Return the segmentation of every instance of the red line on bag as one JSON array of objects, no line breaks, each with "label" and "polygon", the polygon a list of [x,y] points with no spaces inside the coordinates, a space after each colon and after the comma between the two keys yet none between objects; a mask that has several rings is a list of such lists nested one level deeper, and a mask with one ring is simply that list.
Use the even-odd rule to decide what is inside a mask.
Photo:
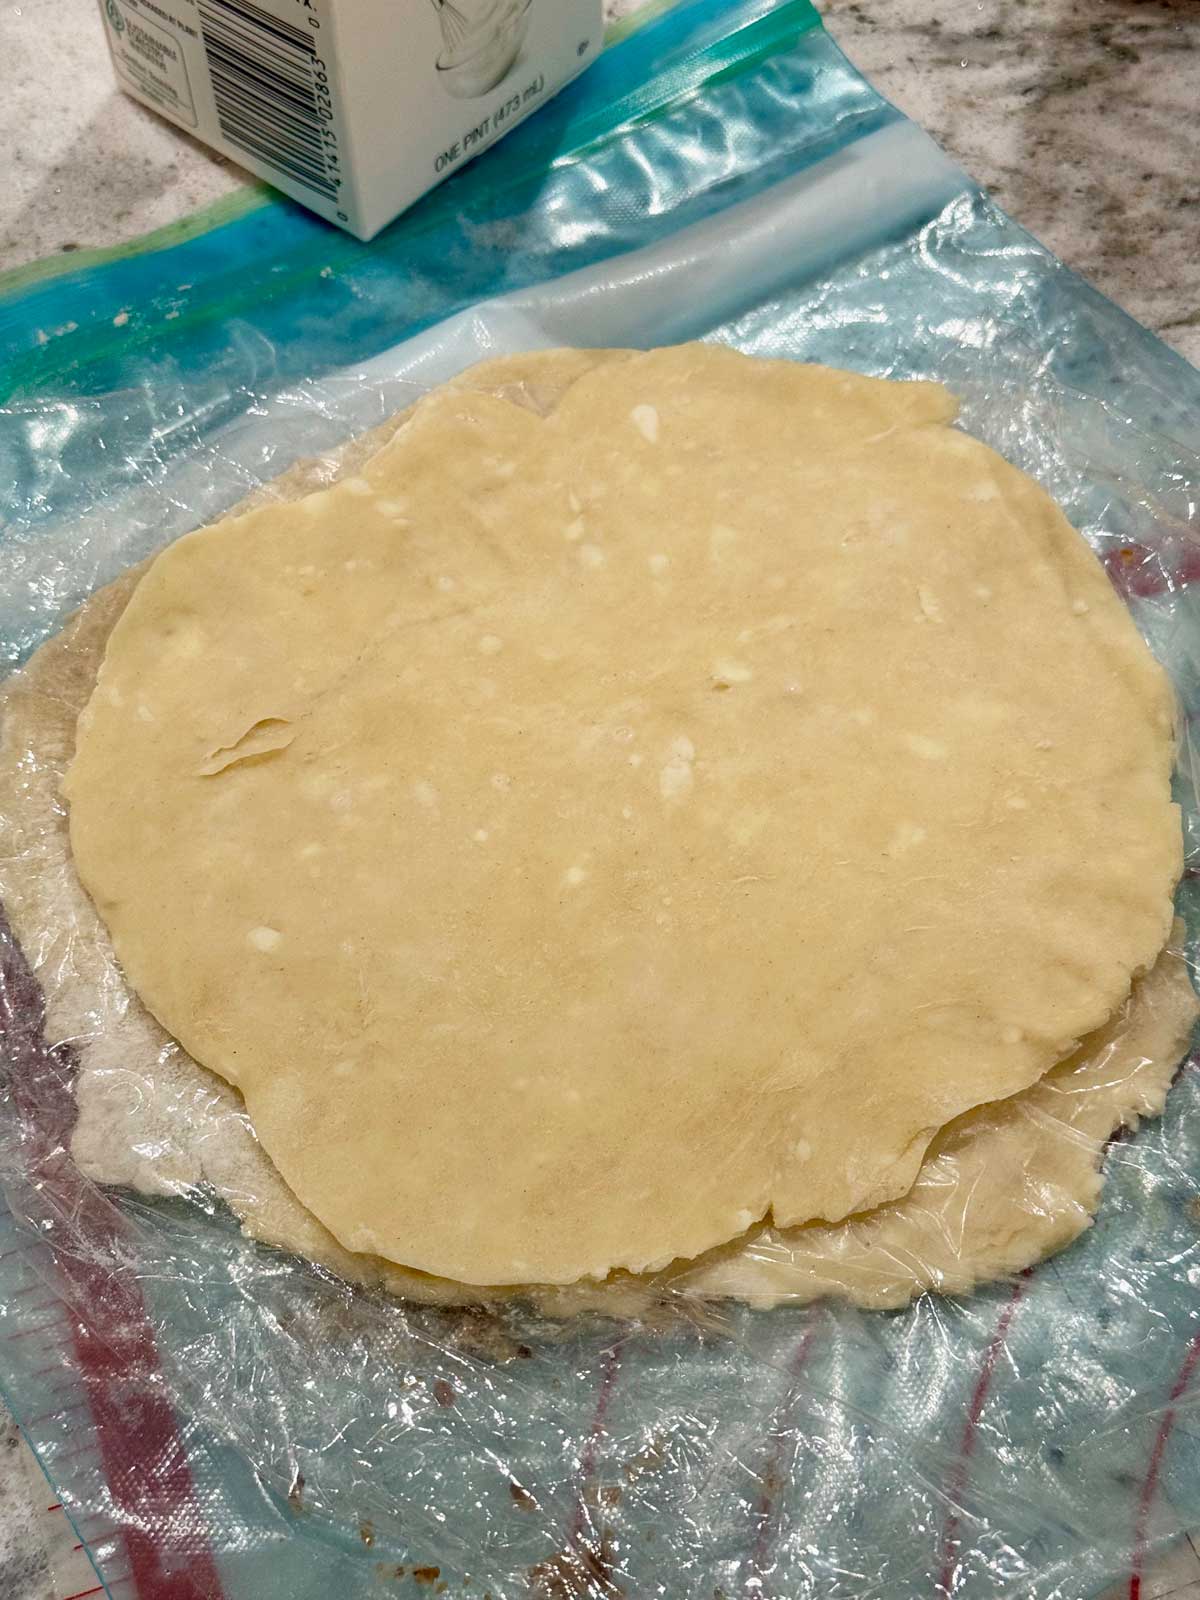
[{"label": "red line on bag", "polygon": [[598,1444],[605,1430],[605,1423],[620,1371],[624,1340],[619,1340],[601,1352],[600,1380],[588,1434],[581,1451],[576,1498],[567,1538],[568,1547],[577,1548],[583,1535],[585,1523],[590,1521],[586,1500],[595,1476]]},{"label": "red line on bag", "polygon": [[1189,548],[1174,571],[1164,571],[1158,554],[1144,545],[1133,543],[1105,553],[1102,559],[1114,587],[1124,596],[1149,598],[1170,590],[1184,587],[1200,578],[1200,551]]},{"label": "red line on bag", "polygon": [[[156,1347],[153,1329],[136,1277],[112,1263],[125,1226],[119,1212],[78,1171],[67,1152],[76,1114],[73,1086],[76,1063],[68,1045],[50,1046],[44,1034],[45,1007],[41,990],[0,910],[0,1036],[8,1062],[11,1092],[27,1138],[29,1176],[53,1208],[52,1219],[66,1218],[90,1248],[56,1250],[53,1231],[43,1237],[63,1281],[74,1353],[95,1422],[95,1443],[111,1497],[122,1516],[121,1532],[138,1600],[221,1600],[222,1588]],[[102,1585],[82,1594],[101,1593]]]},{"label": "red line on bag", "polygon": [[61,1359],[35,1370],[29,1374],[29,1378],[40,1378],[55,1374],[68,1378],[72,1376],[66,1369],[64,1362]]},{"label": "red line on bag", "polygon": [[967,1484],[981,1417],[991,1386],[997,1362],[1003,1351],[1011,1324],[1024,1293],[1032,1269],[1026,1268],[1019,1276],[1003,1309],[983,1358],[969,1404],[958,1453],[946,1493],[951,1506],[942,1541],[942,1566],[938,1587],[939,1594],[951,1595],[959,1543],[959,1503]]},{"label": "red line on bag", "polygon": [[619,1375],[624,1338],[605,1348],[601,1353],[599,1383],[588,1432],[581,1448],[572,1514],[563,1536],[563,1545],[555,1554],[531,1567],[527,1575],[529,1592],[546,1600],[567,1595],[614,1596],[624,1593],[614,1582],[607,1543],[607,1528],[592,1526],[588,1502],[594,1478],[599,1440],[605,1432],[605,1421]]},{"label": "red line on bag", "polygon": [[1130,1600],[1141,1600],[1143,1569],[1147,1553],[1149,1516],[1156,1494],[1166,1447],[1176,1420],[1176,1407],[1189,1385],[1200,1359],[1200,1331],[1191,1340],[1162,1414],[1139,1498],[1136,1518],[1128,1595]]},{"label": "red line on bag", "polygon": [[46,1322],[5,1334],[6,1342],[13,1343],[38,1334],[44,1334],[59,1321],[58,1317]]},{"label": "red line on bag", "polygon": [[26,1428],[32,1428],[53,1418],[66,1417],[88,1406],[88,1401],[84,1399],[65,1406],[53,1408],[25,1421]]},{"label": "red line on bag", "polygon": [[[28,1299],[30,1295],[37,1293],[45,1294],[48,1287],[46,1283],[40,1279],[35,1282],[18,1289],[7,1297],[10,1304],[20,1300]],[[52,1295],[38,1305],[26,1308],[27,1313],[32,1313],[53,1307],[61,1310],[61,1302],[56,1296]]]},{"label": "red line on bag", "polygon": [[[763,1472],[762,1485],[755,1511],[758,1526],[748,1565],[747,1584],[757,1583],[760,1592],[764,1573],[776,1536],[780,1495],[783,1487],[779,1472],[787,1430],[774,1424],[767,1434],[768,1456]],[[788,1364],[789,1388],[786,1399],[790,1399],[791,1388],[806,1364],[816,1330],[810,1326],[802,1335]],[[776,1407],[774,1417],[778,1418],[780,1408]]]}]

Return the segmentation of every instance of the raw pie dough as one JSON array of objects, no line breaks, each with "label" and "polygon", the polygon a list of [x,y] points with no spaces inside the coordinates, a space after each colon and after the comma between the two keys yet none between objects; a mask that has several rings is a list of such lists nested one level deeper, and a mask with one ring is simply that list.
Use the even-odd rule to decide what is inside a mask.
[{"label": "raw pie dough", "polygon": [[[153,1194],[186,1194],[204,1183],[229,1205],[253,1237],[305,1256],[349,1280],[418,1301],[448,1305],[500,1299],[522,1291],[473,1287],[413,1272],[373,1256],[349,1254],[295,1199],[264,1154],[235,1092],[186,1056],[126,989],[104,932],[70,865],[65,815],[54,800],[74,744],[76,717],[91,691],[111,626],[136,585],[136,573],[103,591],[6,686],[0,704],[0,890],[11,921],[45,991],[50,1037],[74,1039],[80,1059],[72,1156],[86,1176]],[[764,1306],[835,1296],[872,1309],[899,1307],[925,1288],[959,1294],[1061,1249],[1087,1227],[1100,1198],[1102,1145],[1115,1129],[1159,1112],[1199,1010],[1182,956],[1166,951],[1113,1019],[1036,1085],[1004,1102],[971,1110],[936,1136],[908,1196],[841,1224],[754,1231],[702,1258],[644,1280],[620,1273],[603,1284],[535,1288],[529,1296],[543,1312],[561,1317],[588,1310],[626,1316],[649,1316],[665,1301],[737,1297]]]},{"label": "raw pie dough", "polygon": [[[65,816],[54,800],[74,744],[75,719],[92,688],[110,629],[136,583],[137,573],[104,590],[6,686],[0,706],[0,819],[0,894],[45,992],[49,1035],[74,1040],[80,1063],[72,1156],[86,1176],[153,1194],[186,1194],[204,1183],[231,1207],[251,1236],[305,1256],[349,1280],[418,1301],[448,1305],[500,1299],[523,1291],[473,1287],[409,1271],[379,1258],[346,1252],[288,1190],[258,1144],[237,1094],[185,1055],[126,989],[105,935],[70,863]],[[1181,955],[1166,951],[1114,1018],[1034,1087],[1006,1101],[970,1111],[935,1137],[909,1196],[844,1223],[752,1232],[698,1260],[645,1280],[620,1273],[604,1283],[535,1288],[528,1295],[542,1312],[562,1317],[586,1311],[647,1317],[665,1302],[732,1297],[767,1306],[833,1295],[872,1309],[900,1306],[926,1288],[959,1293],[1059,1250],[1087,1227],[1100,1197],[1102,1145],[1115,1129],[1159,1112],[1199,1009]]]},{"label": "raw pie dough", "polygon": [[[381,1285],[414,1299],[459,1302],[500,1294],[408,1272],[376,1257],[350,1255],[292,1196],[260,1148],[236,1095],[185,1055],[126,990],[107,939],[72,870],[57,788],[73,749],[75,718],[91,691],[109,633],[141,574],[137,570],[103,591],[5,687],[0,712],[0,817],[3,821],[0,888],[9,916],[45,991],[50,1036],[77,1040],[80,1114],[71,1153],[96,1181],[126,1183],[147,1193],[177,1193],[205,1182],[242,1217],[249,1233],[325,1264],[351,1280]],[[908,1198],[840,1227],[760,1231],[648,1283],[622,1276],[601,1286],[537,1291],[543,1309],[562,1313],[586,1307],[634,1314],[665,1293],[732,1294],[764,1304],[836,1293],[868,1307],[900,1304],[926,1286],[957,1291],[1040,1258],[1081,1232],[1098,1200],[1101,1143],[1115,1127],[1159,1110],[1194,1017],[1195,1003],[1182,961],[1166,954],[1111,1023],[1033,1090],[965,1117],[938,1136]],[[581,358],[563,354],[513,363],[521,394],[547,405]],[[293,498],[320,483],[331,463],[299,467],[257,498]],[[396,426],[349,446],[338,470],[353,470]],[[465,379],[503,385],[503,365],[494,363]]]},{"label": "raw pie dough", "polygon": [[468,1283],[563,1282],[702,1254],[772,1210],[779,1225],[858,1212],[907,1192],[934,1131],[972,1106],[1023,1090],[1109,1015],[1165,943],[1180,860],[1179,818],[1169,799],[1173,717],[1166,682],[1086,546],[1036,484],[947,424],[954,405],[938,385],[897,385],[699,346],[605,360],[571,384],[547,416],[509,398],[452,386],[426,399],[359,475],[293,506],[269,506],[181,539],[153,562],[113,632],[68,778],[74,856],[135,990],[188,1051],[242,1089],[255,1130],[289,1186],[345,1246]]}]

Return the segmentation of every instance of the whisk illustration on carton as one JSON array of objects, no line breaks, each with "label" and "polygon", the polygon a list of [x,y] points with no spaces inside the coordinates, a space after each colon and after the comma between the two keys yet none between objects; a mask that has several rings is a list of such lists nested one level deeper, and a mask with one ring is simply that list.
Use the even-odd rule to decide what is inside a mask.
[{"label": "whisk illustration on carton", "polygon": [[444,48],[436,61],[437,78],[447,92],[457,98],[477,98],[499,85],[515,64],[528,31],[533,0],[432,0],[440,22]]}]

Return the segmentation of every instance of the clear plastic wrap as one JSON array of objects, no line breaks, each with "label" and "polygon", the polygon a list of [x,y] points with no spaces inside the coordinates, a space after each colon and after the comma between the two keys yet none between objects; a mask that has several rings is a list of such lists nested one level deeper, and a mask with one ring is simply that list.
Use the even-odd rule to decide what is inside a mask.
[{"label": "clear plastic wrap", "polygon": [[[405,1592],[596,1597],[1024,1595],[1074,1600],[1142,1567],[1149,1551],[1200,1518],[1200,1464],[1189,1387],[1200,1349],[1200,1089],[1185,1067],[1159,1120],[1107,1146],[1098,1222],[1054,1260],[963,1298],[924,1296],[888,1314],[829,1300],[767,1312],[665,1290],[650,1301],[559,1317],[556,1305],[421,1306],[345,1280],[346,1264],[310,1246],[318,1266],[248,1238],[238,1224],[268,1171],[232,1095],[188,1063],[130,1002],[66,860],[57,779],[97,645],[75,632],[32,706],[19,678],[7,696],[2,894],[17,932],[3,931],[0,1000],[7,1064],[0,1167],[13,1216],[0,1259],[0,1375],[111,1592],[254,1598]],[[963,425],[1043,482],[1098,551],[1175,682],[1183,706],[1179,793],[1193,853],[1197,814],[1191,727],[1198,702],[1194,606],[1200,378],[1032,242],[850,70],[803,6],[684,4],[619,47],[557,105],[367,248],[278,203],[186,245],[10,295],[1,309],[13,391],[0,418],[0,456],[19,487],[8,515],[0,629],[12,663],[60,627],[72,606],[170,537],[211,519],[308,454],[301,481],[325,481],[339,466],[330,451],[481,356],[559,345],[652,345],[702,335],[746,350],[946,383],[963,399]],[[1028,1178],[1019,1201],[1034,1215],[1051,1204]],[[1178,908],[1194,931],[1194,885],[1186,877]]]}]

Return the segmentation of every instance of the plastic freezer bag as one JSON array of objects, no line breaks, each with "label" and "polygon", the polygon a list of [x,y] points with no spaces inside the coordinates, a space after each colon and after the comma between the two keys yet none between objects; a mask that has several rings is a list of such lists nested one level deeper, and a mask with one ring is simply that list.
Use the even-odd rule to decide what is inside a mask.
[{"label": "plastic freezer bag", "polygon": [[[4,937],[0,1006],[7,1068],[0,1165],[12,1214],[0,1257],[0,1368],[8,1394],[111,1593],[246,1598],[439,1591],[453,1595],[883,1597],[1016,1594],[1070,1600],[1099,1590],[1200,1517],[1200,1459],[1190,1378],[1200,1352],[1195,1276],[1200,1268],[1200,1079],[1185,1068],[1160,1120],[1109,1148],[1097,1225],[1051,1263],[963,1300],[926,1297],[891,1315],[838,1305],[560,1321],[514,1305],[484,1312],[409,1305],[247,1239],[212,1187],[169,1172],[170,1140],[140,1142],[139,1169],[162,1176],[157,1195],[89,1180],[71,1156],[80,1063],[108,1047],[137,1104],[159,1091],[122,1044],[123,998],[109,981],[87,988],[87,939],[49,919],[43,936]],[[315,481],[335,471],[330,451],[482,356],[565,344],[647,346],[702,336],[759,353],[947,382],[963,401],[963,424],[1043,482],[1098,551],[1175,681],[1184,707],[1179,793],[1194,848],[1196,809],[1189,728],[1199,698],[1194,600],[1200,376],[1048,256],[847,65],[806,4],[691,0],[621,43],[559,100],[366,247],[277,200],[183,243],[10,288],[0,304],[4,381],[0,462],[15,491],[5,511],[0,638],[15,667],[93,590],[171,538],[218,515],[306,456]],[[57,1035],[43,997],[82,983],[83,1029]],[[45,842],[38,834],[0,861],[0,890]],[[1194,920],[1194,888],[1185,878],[1179,910]]]}]

